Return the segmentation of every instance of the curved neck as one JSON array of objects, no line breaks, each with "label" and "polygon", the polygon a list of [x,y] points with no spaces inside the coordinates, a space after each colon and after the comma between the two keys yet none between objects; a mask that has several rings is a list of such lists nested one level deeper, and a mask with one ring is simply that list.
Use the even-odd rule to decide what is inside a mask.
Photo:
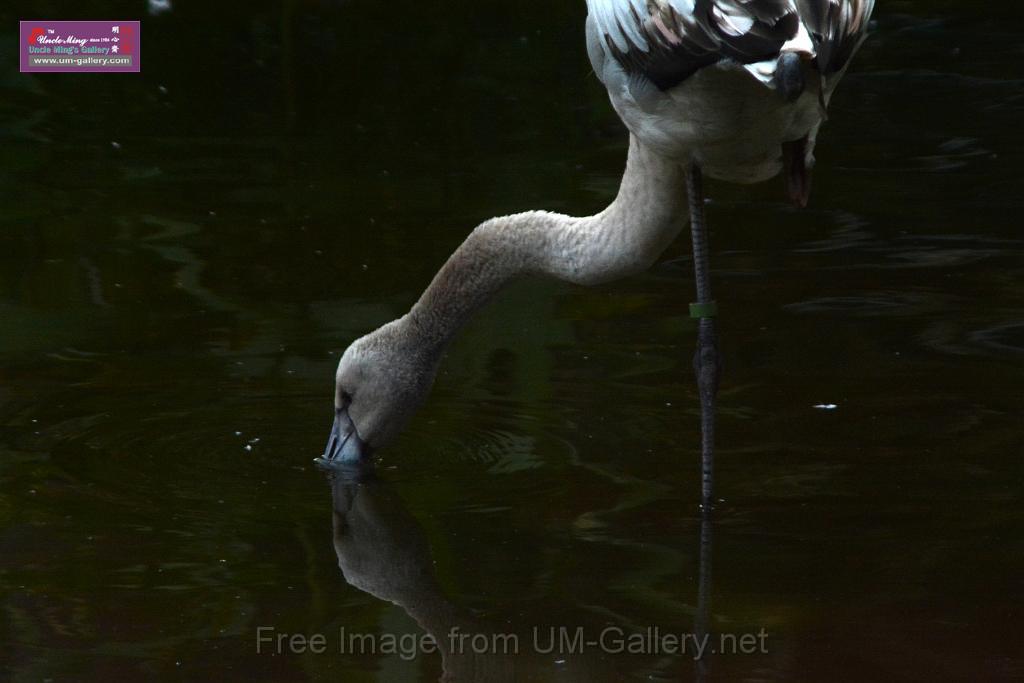
[{"label": "curved neck", "polygon": [[466,321],[507,283],[524,274],[540,274],[583,285],[599,284],[647,269],[687,224],[685,170],[680,164],[655,154],[631,136],[627,165],[617,197],[607,209],[594,216],[578,218],[544,211],[535,211],[492,219],[478,226],[448,260],[408,314],[399,322],[410,346],[430,355],[439,354]]}]

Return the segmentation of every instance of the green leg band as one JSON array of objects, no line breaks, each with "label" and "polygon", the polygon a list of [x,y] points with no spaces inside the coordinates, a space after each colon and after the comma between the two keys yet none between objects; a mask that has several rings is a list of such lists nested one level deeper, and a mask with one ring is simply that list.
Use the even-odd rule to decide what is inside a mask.
[{"label": "green leg band", "polygon": [[690,317],[696,319],[715,318],[718,314],[717,302],[712,301],[708,303],[692,303],[689,305]]}]

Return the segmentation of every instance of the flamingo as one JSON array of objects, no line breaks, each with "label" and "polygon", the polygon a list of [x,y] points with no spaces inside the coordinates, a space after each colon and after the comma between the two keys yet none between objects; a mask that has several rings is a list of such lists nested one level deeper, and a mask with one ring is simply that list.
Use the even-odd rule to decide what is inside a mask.
[{"label": "flamingo", "polygon": [[720,371],[715,320],[718,308],[711,291],[703,177],[738,183],[756,183],[784,173],[789,199],[802,208],[808,204],[814,145],[834,91],[866,35],[875,0],[587,0],[586,39],[589,58],[630,136],[626,167],[617,196],[604,211],[589,217],[573,217],[540,210],[489,219],[474,229],[443,266],[408,314],[353,342],[340,359],[335,378],[335,417],[324,460],[357,463],[393,441],[427,396],[445,348],[466,321],[509,281],[524,275],[548,276],[584,286],[603,283],[646,270],[690,222],[697,297],[689,314],[699,322],[694,365],[701,405],[701,502],[707,508],[713,501],[715,410]]}]

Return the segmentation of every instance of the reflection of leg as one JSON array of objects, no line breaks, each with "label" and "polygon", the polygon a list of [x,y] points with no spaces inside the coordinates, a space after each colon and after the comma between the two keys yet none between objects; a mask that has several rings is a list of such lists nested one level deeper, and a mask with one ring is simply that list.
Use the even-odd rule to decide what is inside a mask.
[{"label": "reflection of leg", "polygon": [[[698,600],[694,631],[697,638],[700,642],[707,642],[710,649],[711,639],[711,595],[712,573],[712,529],[711,510],[706,505],[702,512],[700,537],[699,570]],[[708,680],[710,673],[710,651],[706,651],[705,655],[696,662],[696,679],[701,682]]]},{"label": "reflection of leg", "polygon": [[710,507],[713,501],[715,412],[715,403],[719,382],[720,364],[714,320],[717,313],[717,307],[711,295],[707,233],[705,221],[702,174],[699,166],[693,163],[688,172],[688,190],[690,207],[694,265],[697,295],[697,302],[690,306],[691,317],[699,320],[697,349],[694,359],[694,367],[697,378],[702,411],[702,504],[705,508]]}]

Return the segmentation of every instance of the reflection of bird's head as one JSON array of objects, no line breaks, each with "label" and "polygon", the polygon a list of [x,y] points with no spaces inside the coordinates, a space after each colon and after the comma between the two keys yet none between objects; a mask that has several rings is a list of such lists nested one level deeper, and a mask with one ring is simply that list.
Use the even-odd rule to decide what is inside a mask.
[{"label": "reflection of bird's head", "polygon": [[433,563],[425,534],[398,496],[368,470],[338,470],[330,472],[334,513],[334,543],[339,566],[348,582],[355,587],[376,597],[415,610],[416,605],[437,601],[442,594],[433,574]]},{"label": "reflection of bird's head", "polygon": [[345,352],[337,368],[335,400],[336,419],[325,458],[329,460],[354,461],[366,458],[375,450],[391,443],[404,427],[425,398],[436,374],[437,358],[410,344],[399,333],[399,320],[355,341]]},{"label": "reflection of bird's head", "polygon": [[[494,629],[448,599],[435,577],[434,564],[426,534],[395,491],[376,477],[370,467],[352,467],[334,463],[327,465],[332,489],[335,547],[339,567],[350,585],[383,601],[398,605],[433,638],[441,654],[445,680],[453,682],[504,683],[519,680],[601,681],[619,679],[604,663],[587,656],[571,656],[535,653],[528,650],[511,652],[496,644],[493,651],[478,652],[475,648],[452,648],[451,633],[471,634],[475,637],[494,637]],[[506,621],[500,634],[513,632]],[[491,642],[506,643],[502,638]]]}]

